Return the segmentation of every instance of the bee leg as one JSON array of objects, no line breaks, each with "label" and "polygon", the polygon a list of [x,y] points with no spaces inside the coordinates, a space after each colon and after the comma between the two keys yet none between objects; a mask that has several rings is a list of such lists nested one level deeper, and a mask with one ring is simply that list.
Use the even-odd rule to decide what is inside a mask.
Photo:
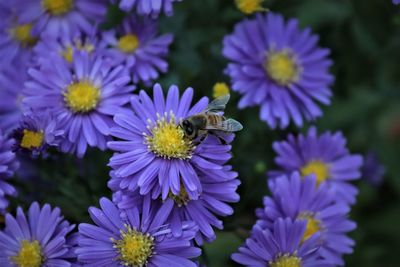
[{"label": "bee leg", "polygon": [[215,136],[220,141],[222,145],[227,145],[227,141],[216,132],[212,131],[209,131],[209,133]]},{"label": "bee leg", "polygon": [[193,144],[197,146],[203,142],[206,138],[207,136],[207,132],[203,132],[205,133],[200,134],[198,138],[196,138],[193,142]]}]

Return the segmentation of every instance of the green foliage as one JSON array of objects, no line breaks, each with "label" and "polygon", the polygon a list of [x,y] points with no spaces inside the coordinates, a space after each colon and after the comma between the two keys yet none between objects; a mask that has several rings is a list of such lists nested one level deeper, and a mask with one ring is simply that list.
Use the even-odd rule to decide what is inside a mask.
[{"label": "green foliage", "polygon": [[[281,0],[276,1],[266,1],[265,6],[288,17],[297,17],[303,27],[311,27],[320,37],[320,46],[331,48],[334,65],[332,71],[336,77],[333,93],[333,104],[325,109],[325,116],[316,122],[320,130],[342,130],[348,139],[351,152],[364,154],[371,149],[377,152],[387,169],[382,186],[373,187],[362,181],[358,182],[360,192],[357,203],[354,207],[351,216],[359,225],[352,235],[357,243],[354,254],[346,257],[347,266],[382,267],[398,266],[398,255],[392,252],[400,246],[400,232],[397,224],[400,220],[400,160],[400,7],[392,5],[391,0]],[[170,71],[159,80],[165,87],[176,83],[181,89],[190,86],[195,89],[195,97],[212,96],[211,89],[216,81],[229,81],[222,71],[227,63],[221,54],[223,36],[232,31],[234,24],[246,17],[235,9],[233,0],[186,0],[175,5],[175,16],[168,18],[162,18],[160,24],[162,32],[174,32],[175,38],[170,57]],[[229,115],[244,123],[245,130],[238,134],[233,144],[233,167],[239,172],[242,184],[239,190],[241,201],[234,205],[235,214],[225,220],[225,231],[218,233],[218,239],[213,243],[205,246],[205,255],[202,260],[210,267],[235,266],[229,256],[242,243],[254,221],[254,209],[261,205],[263,195],[267,193],[265,172],[273,167],[274,154],[271,147],[272,141],[283,139],[288,132],[299,132],[294,127],[286,131],[270,130],[266,124],[260,121],[257,107],[240,111],[236,107],[239,97],[235,92],[227,111]],[[67,218],[76,223],[88,220],[87,207],[97,205],[99,196],[111,196],[106,186],[109,170],[106,166],[111,152],[91,151],[82,161],[69,156],[57,155],[56,159],[36,160],[41,178],[18,180],[19,198],[13,204],[27,205],[33,200],[60,206]],[[109,27],[121,19],[122,13],[114,9],[110,10],[109,21],[105,26]]]}]

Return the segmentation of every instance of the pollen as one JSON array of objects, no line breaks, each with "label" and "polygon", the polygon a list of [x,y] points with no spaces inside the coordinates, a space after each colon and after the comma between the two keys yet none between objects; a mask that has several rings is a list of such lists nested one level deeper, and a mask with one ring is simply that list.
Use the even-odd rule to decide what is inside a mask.
[{"label": "pollen", "polygon": [[81,81],[72,84],[68,86],[66,91],[64,94],[64,99],[66,104],[69,109],[75,113],[83,113],[88,112],[94,109],[97,105],[100,99],[100,90],[91,83],[87,81]]},{"label": "pollen", "polygon": [[303,177],[306,176],[313,174],[316,176],[317,182],[318,185],[325,181],[329,178],[329,169],[328,165],[321,161],[317,160],[312,160],[314,161],[311,161],[301,169],[301,173]]},{"label": "pollen", "polygon": [[284,255],[277,258],[277,259],[272,262],[269,263],[269,266],[272,267],[301,267],[301,259],[298,257],[291,255]]},{"label": "pollen", "polygon": [[294,82],[298,80],[300,72],[300,69],[295,59],[292,54],[288,51],[275,52],[271,51],[268,54],[264,63],[264,68],[270,78],[280,85],[285,86],[289,85]]},{"label": "pollen", "polygon": [[195,147],[191,141],[185,137],[184,132],[178,125],[175,121],[175,116],[171,110],[168,121],[166,112],[161,118],[157,113],[158,118],[156,123],[149,122],[148,128],[151,132],[151,136],[144,133],[145,140],[145,144],[147,144],[149,150],[156,154],[157,156],[169,159],[173,158],[178,159],[190,159],[192,155],[193,151]]},{"label": "pollen", "polygon": [[20,145],[22,148],[29,149],[33,149],[38,148],[42,145],[44,137],[44,133],[42,131],[38,132],[28,130],[24,129],[22,139]]},{"label": "pollen", "polygon": [[190,199],[185,188],[183,184],[181,183],[180,187],[180,191],[178,195],[173,194],[171,191],[169,192],[168,197],[174,201],[178,206],[179,207],[180,207],[187,204],[190,200]]},{"label": "pollen", "polygon": [[138,48],[139,44],[139,40],[137,36],[133,34],[127,34],[118,39],[118,48],[125,53],[132,53]]},{"label": "pollen", "polygon": [[228,95],[230,91],[228,86],[227,84],[222,82],[217,82],[213,87],[213,97],[216,98],[226,95]]},{"label": "pollen", "polygon": [[266,9],[262,7],[262,2],[264,2],[264,0],[235,0],[236,5],[237,7],[242,13],[247,14],[252,14],[259,11],[262,11],[266,10]]},{"label": "pollen", "polygon": [[28,24],[30,23],[26,24],[23,24],[15,27],[11,29],[11,34],[14,38],[16,40],[22,44],[22,46],[27,47],[31,47],[35,45],[37,41],[37,38],[34,38],[31,33],[32,29],[32,24]]},{"label": "pollen", "polygon": [[153,252],[154,244],[154,238],[148,234],[146,234],[139,232],[127,225],[125,225],[126,231],[121,231],[121,240],[116,240],[112,239],[114,245],[113,247],[118,250],[119,254],[119,259],[124,266],[139,267],[146,266],[148,259],[152,256]]},{"label": "pollen", "polygon": [[38,241],[35,241],[31,242],[27,240],[22,240],[20,247],[20,249],[17,255],[11,257],[11,261],[14,262],[17,267],[40,267],[42,263],[43,259],[43,256],[41,247]]},{"label": "pollen", "polygon": [[315,218],[312,214],[307,213],[303,213],[298,216],[298,219],[303,219],[307,221],[306,227],[302,240],[303,243],[305,241],[313,235],[321,230],[321,222]]},{"label": "pollen", "polygon": [[52,15],[56,16],[63,15],[67,13],[72,9],[74,4],[74,0],[42,0],[42,6],[44,9],[46,11]]}]

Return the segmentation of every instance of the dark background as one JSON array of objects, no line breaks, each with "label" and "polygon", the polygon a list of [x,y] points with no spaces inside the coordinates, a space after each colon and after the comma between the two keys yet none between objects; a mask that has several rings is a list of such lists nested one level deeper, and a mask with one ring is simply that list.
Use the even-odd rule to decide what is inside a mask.
[{"label": "dark background", "polygon": [[[364,154],[371,150],[376,152],[387,169],[382,184],[374,187],[362,180],[356,183],[360,190],[357,203],[349,216],[358,223],[358,229],[350,234],[357,241],[354,254],[344,257],[348,266],[379,267],[399,266],[400,230],[400,163],[400,6],[395,6],[388,0],[277,0],[264,2],[264,6],[275,12],[282,13],[286,18],[295,17],[299,19],[301,27],[311,27],[315,33],[320,35],[320,46],[331,48],[334,64],[332,70],[337,79],[333,87],[332,105],[324,108],[324,116],[316,122],[319,130],[343,131],[348,140],[348,146],[353,153]],[[185,0],[175,5],[175,16],[168,18],[161,18],[161,32],[174,32],[175,38],[170,57],[170,72],[159,80],[165,87],[175,83],[182,89],[189,86],[194,87],[196,99],[205,95],[211,96],[213,83],[230,80],[222,72],[227,63],[221,54],[223,36],[231,32],[234,24],[245,18],[235,7],[232,0]],[[230,162],[239,173],[242,184],[239,189],[242,201],[234,205],[235,215],[225,219],[225,230],[218,233],[218,239],[213,243],[205,246],[203,259],[209,267],[236,266],[230,259],[230,254],[235,251],[248,235],[248,231],[255,220],[254,209],[261,206],[263,196],[268,193],[265,172],[273,167],[274,154],[271,148],[272,141],[284,139],[288,132],[304,132],[308,125],[304,129],[290,128],[285,131],[271,130],[259,119],[257,107],[240,111],[235,107],[240,96],[232,92],[232,99],[226,113],[245,124],[245,130],[238,134],[233,144],[234,159]],[[106,165],[111,154],[91,149],[82,161],[70,156],[55,154],[53,158],[24,163],[17,182],[20,197],[12,202],[12,209],[18,204],[27,207],[32,200],[59,206],[67,218],[74,223],[88,221],[87,208],[92,205],[97,205],[100,196],[112,196],[106,186],[109,170]],[[107,26],[115,25],[124,14],[111,7]],[[32,170],[32,164],[38,166]]]}]

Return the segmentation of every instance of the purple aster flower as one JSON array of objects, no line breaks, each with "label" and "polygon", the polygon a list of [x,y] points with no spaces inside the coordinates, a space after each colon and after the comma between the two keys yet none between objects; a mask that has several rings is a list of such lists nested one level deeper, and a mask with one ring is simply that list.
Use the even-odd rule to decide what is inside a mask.
[{"label": "purple aster flower", "polygon": [[56,119],[52,116],[48,110],[44,112],[33,112],[24,116],[21,120],[19,128],[15,129],[12,135],[16,142],[14,146],[14,151],[22,152],[23,153],[27,153],[35,157],[39,156],[42,152],[46,157],[46,149],[50,146],[58,146],[64,134],[64,130],[59,129]]},{"label": "purple aster flower", "polygon": [[182,185],[191,199],[196,200],[203,190],[199,176],[205,175],[216,181],[222,181],[229,180],[223,166],[231,157],[230,151],[231,147],[228,143],[232,141],[233,135],[227,137],[231,140],[226,140],[226,144],[222,144],[218,138],[209,134],[204,141],[196,145],[192,140],[186,138],[182,128],[178,126],[181,120],[190,116],[204,111],[208,103],[208,99],[204,97],[192,107],[193,88],[187,88],[179,100],[179,89],[175,86],[170,86],[165,100],[161,86],[157,84],[154,88],[153,93],[154,101],[149,97],[146,92],[142,91],[131,99],[131,110],[125,110],[115,115],[114,120],[117,126],[111,129],[111,135],[119,139],[108,143],[108,147],[116,152],[108,164],[115,170],[115,175],[122,178],[119,188],[133,191],[140,187],[140,195],[151,193],[154,198],[161,194],[164,201],[169,194],[180,195]]},{"label": "purple aster flower", "polygon": [[[358,192],[357,188],[348,182],[361,178],[360,169],[363,161],[360,155],[351,155],[346,147],[346,141],[341,132],[332,133],[328,131],[318,136],[317,131],[315,127],[311,127],[305,136],[300,134],[296,137],[293,135],[289,135],[286,141],[274,142],[273,148],[277,154],[275,162],[280,169],[270,172],[271,178],[286,174],[289,175],[294,171],[298,171],[304,176],[312,174],[316,175],[317,183],[321,184],[325,182],[336,191],[337,201],[343,201],[350,204],[355,204],[355,198]],[[274,179],[270,179],[270,183],[274,183]]]},{"label": "purple aster flower", "polygon": [[239,103],[239,108],[257,105],[261,106],[260,115],[261,119],[267,122],[271,128],[286,128],[292,119],[297,126],[302,126],[304,118],[309,121],[321,116],[322,112],[316,101],[326,105],[330,104],[331,91],[330,86],[333,81],[333,77],[329,72],[329,68],[332,63],[328,56],[330,50],[317,47],[318,36],[312,34],[310,29],[299,30],[297,20],[291,19],[286,23],[281,15],[269,12],[265,15],[258,14],[255,18],[250,20],[246,19],[235,26],[234,33],[225,37],[224,41],[223,54],[230,62],[225,72],[231,77],[233,90],[243,95]]},{"label": "purple aster flower", "polygon": [[385,168],[380,162],[377,154],[371,151],[364,156],[364,162],[361,172],[362,170],[362,179],[368,183],[372,185],[377,186],[381,184],[385,173]]},{"label": "purple aster flower", "polygon": [[101,46],[107,48],[105,52],[113,65],[118,65],[122,64],[126,65],[130,72],[134,83],[141,81],[147,83],[159,77],[159,73],[165,73],[168,69],[168,64],[165,59],[168,54],[169,46],[173,39],[173,34],[165,34],[157,37],[157,22],[147,18],[140,18],[134,15],[131,15],[125,19],[120,27],[105,32],[102,39]]},{"label": "purple aster flower", "polygon": [[333,265],[345,265],[341,255],[352,253],[352,246],[354,246],[354,241],[347,236],[348,232],[356,228],[356,224],[348,219],[347,216],[350,209],[348,205],[342,202],[340,203],[335,202],[335,191],[325,183],[318,187],[315,176],[313,175],[302,178],[299,173],[295,172],[290,177],[286,176],[282,176],[276,179],[271,189],[272,197],[264,197],[264,209],[257,209],[257,215],[260,220],[256,223],[263,229],[271,229],[275,221],[279,218],[290,218],[294,220],[304,220],[307,222],[305,231],[302,240],[304,241],[308,239],[316,233],[320,233],[320,238],[321,246],[319,250],[320,256]]},{"label": "purple aster flower", "polygon": [[48,60],[48,58],[61,57],[65,60],[72,65],[74,51],[85,51],[89,53],[93,53],[100,54],[98,50],[98,41],[94,33],[89,36],[81,34],[72,37],[67,35],[57,38],[50,36],[43,36],[41,41],[34,47],[34,58],[39,64],[43,64],[40,62]]},{"label": "purple aster flower", "polygon": [[34,33],[32,29],[33,25],[30,23],[24,23],[18,22],[14,16],[10,15],[4,19],[4,22],[0,23],[0,56],[2,63],[1,68],[10,64],[26,64],[30,59],[32,47],[35,45],[38,39],[38,35]]},{"label": "purple aster flower", "polygon": [[140,15],[145,15],[150,16],[153,18],[157,18],[162,12],[168,16],[173,16],[173,3],[182,0],[119,0],[119,7],[123,10],[127,12],[131,11],[133,9]]},{"label": "purple aster flower", "polygon": [[393,4],[397,4],[396,5],[400,4],[400,0],[392,0]]},{"label": "purple aster flower", "polygon": [[69,259],[74,257],[71,246],[68,240],[68,234],[72,231],[75,226],[70,224],[61,216],[59,207],[53,209],[47,204],[41,208],[38,203],[34,202],[30,207],[27,217],[21,208],[17,208],[17,213],[15,217],[9,214],[5,215],[5,229],[0,232],[0,258],[1,266],[8,267],[28,267],[53,266],[66,267],[71,266]]},{"label": "purple aster flower", "polygon": [[5,196],[7,195],[12,196],[16,196],[17,192],[13,186],[6,181],[13,176],[15,171],[18,169],[19,165],[18,161],[16,160],[15,155],[12,151],[12,147],[14,143],[14,140],[5,138],[0,129],[0,214],[3,214],[9,203]]},{"label": "purple aster flower", "polygon": [[239,252],[232,255],[233,260],[245,266],[274,267],[289,266],[298,267],[331,266],[318,257],[318,233],[302,242],[302,240],[306,227],[305,221],[293,221],[289,218],[284,219],[280,218],[274,222],[272,229],[262,229],[256,226],[252,232],[251,237],[247,239],[245,245],[239,248]]},{"label": "purple aster flower", "polygon": [[24,84],[28,77],[26,67],[19,64],[17,64],[12,67],[7,69],[0,70],[0,130],[7,134],[10,133],[17,127],[22,116],[22,91]]},{"label": "purple aster flower", "polygon": [[56,118],[58,125],[62,126],[65,133],[65,138],[60,145],[61,150],[65,152],[76,152],[80,158],[84,155],[88,145],[102,150],[106,149],[106,142],[110,140],[109,131],[113,124],[112,116],[121,107],[129,101],[130,92],[134,90],[134,86],[126,86],[130,81],[129,76],[122,65],[112,69],[100,56],[90,55],[85,51],[74,51],[72,68],[68,61],[58,58],[53,58],[38,69],[32,68],[28,71],[33,80],[26,83],[24,103],[29,107],[35,110],[41,110],[50,109]]},{"label": "purple aster flower", "polygon": [[80,246],[76,251],[79,261],[86,266],[105,266],[112,267],[135,266],[145,266],[149,267],[164,266],[173,266],[190,267],[198,266],[191,259],[200,255],[200,249],[193,246],[192,240],[197,230],[192,221],[184,224],[182,233],[180,237],[173,236],[166,222],[166,216],[172,207],[172,203],[166,205],[159,209],[152,207],[148,201],[144,201],[143,205],[135,207],[125,211],[127,217],[122,219],[121,212],[109,199],[103,198],[100,201],[101,210],[93,207],[89,209],[90,216],[96,225],[86,224],[80,224],[79,229],[80,236],[78,240]]},{"label": "purple aster flower", "polygon": [[44,32],[55,37],[58,36],[68,35],[73,36],[80,32],[91,34],[93,30],[93,26],[103,21],[107,10],[108,0],[17,0],[17,7],[18,19],[20,23],[28,23],[33,26],[33,32],[37,34]]},{"label": "purple aster flower", "polygon": [[[224,166],[225,177],[220,177],[225,180],[217,181],[220,179],[213,178],[206,176],[201,176],[200,179],[202,187],[202,191],[196,200],[192,200],[182,185],[179,194],[168,193],[167,200],[163,201],[157,197],[153,202],[154,205],[168,206],[173,202],[173,207],[170,211],[168,221],[171,225],[172,234],[175,236],[180,236],[182,232],[182,226],[185,221],[192,221],[197,224],[199,231],[196,236],[196,241],[200,246],[204,239],[208,242],[213,241],[216,236],[212,227],[219,229],[223,229],[223,222],[216,217],[219,216],[227,216],[233,214],[233,210],[227,203],[238,202],[240,198],[236,191],[240,182],[237,178],[237,173],[230,170],[231,166]],[[132,193],[128,190],[120,190],[119,186],[121,179],[111,174],[112,178],[109,183],[109,187],[114,191],[113,200],[117,203],[119,208],[124,209],[130,209],[144,197],[139,194],[139,189]],[[151,197],[148,195],[145,197]]]}]

